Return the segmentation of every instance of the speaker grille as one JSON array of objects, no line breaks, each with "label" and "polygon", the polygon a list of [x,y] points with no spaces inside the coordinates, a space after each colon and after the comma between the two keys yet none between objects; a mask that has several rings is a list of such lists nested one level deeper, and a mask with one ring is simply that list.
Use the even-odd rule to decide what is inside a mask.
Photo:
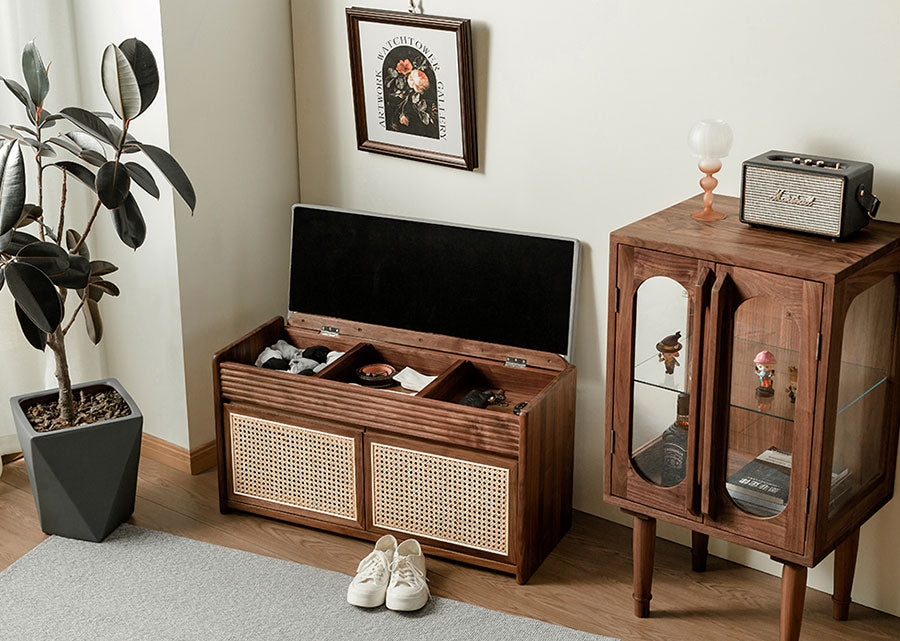
[{"label": "speaker grille", "polygon": [[355,442],[353,438],[237,414],[230,414],[230,431],[232,456],[233,490],[236,494],[357,521],[357,504],[355,454]]},{"label": "speaker grille", "polygon": [[375,526],[427,537],[505,556],[509,554],[509,469],[379,444],[371,443],[371,470],[373,501],[373,522]]},{"label": "speaker grille", "polygon": [[[818,233],[839,237],[840,231],[844,181],[838,177],[814,176],[800,172],[791,172],[746,165],[743,200],[743,218],[745,222],[763,224]],[[786,195],[815,196],[814,202],[809,206],[783,202],[772,198],[782,189]]]}]

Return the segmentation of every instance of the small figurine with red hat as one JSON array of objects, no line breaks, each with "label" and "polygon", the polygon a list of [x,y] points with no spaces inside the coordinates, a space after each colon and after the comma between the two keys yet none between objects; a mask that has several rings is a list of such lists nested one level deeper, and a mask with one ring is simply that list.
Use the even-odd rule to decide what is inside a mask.
[{"label": "small figurine with red hat", "polygon": [[773,387],[775,371],[776,358],[769,350],[762,350],[756,356],[754,360],[756,373],[759,379],[759,384],[756,390],[757,395],[769,397],[774,395],[774,391]]},{"label": "small figurine with red hat", "polygon": [[670,375],[674,374],[675,367],[680,365],[677,359],[683,346],[680,342],[681,332],[679,331],[662,339],[656,346],[658,353],[658,361],[664,363],[666,374]]}]

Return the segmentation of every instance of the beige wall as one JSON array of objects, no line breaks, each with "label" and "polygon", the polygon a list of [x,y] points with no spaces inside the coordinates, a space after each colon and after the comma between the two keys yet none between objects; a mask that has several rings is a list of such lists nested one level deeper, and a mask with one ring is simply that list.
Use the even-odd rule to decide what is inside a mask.
[{"label": "beige wall", "polygon": [[[789,3],[768,0],[740,4],[693,0],[679,2],[614,0],[557,5],[527,0],[516,3],[454,0],[425,4],[426,11],[473,18],[479,145],[482,168],[472,173],[356,151],[343,5],[332,0],[293,0],[293,18],[302,197],[308,202],[471,224],[577,237],[586,242],[575,358],[580,370],[576,458],[576,507],[627,524],[629,519],[602,502],[604,368],[608,233],[614,229],[697,192],[698,173],[686,145],[687,130],[697,118],[715,116],[726,118],[734,127],[736,143],[721,175],[723,194],[739,192],[739,161],[774,147],[869,160],[876,165],[876,190],[884,201],[883,217],[900,221],[900,133],[895,114],[900,95],[900,57],[894,31],[900,20],[900,6],[888,0],[869,3],[863,15],[848,14],[846,2],[805,0]],[[855,600],[900,615],[900,550],[895,541],[900,522],[900,502],[893,502],[863,528]],[[764,555],[714,541],[712,553],[777,574],[781,569]],[[828,591],[831,577],[830,558],[810,574],[810,585]],[[660,535],[684,543],[690,542],[686,531],[661,524]],[[383,8],[403,9],[396,1]]]}]

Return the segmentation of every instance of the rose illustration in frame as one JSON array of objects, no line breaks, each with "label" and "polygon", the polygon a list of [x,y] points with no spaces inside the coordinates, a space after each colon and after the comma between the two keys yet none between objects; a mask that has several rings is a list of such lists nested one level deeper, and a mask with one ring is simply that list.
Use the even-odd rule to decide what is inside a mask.
[{"label": "rose illustration in frame", "polygon": [[352,8],[346,10],[350,51],[351,71],[358,149],[473,170],[477,166],[471,22],[467,19],[447,18],[380,10]]}]

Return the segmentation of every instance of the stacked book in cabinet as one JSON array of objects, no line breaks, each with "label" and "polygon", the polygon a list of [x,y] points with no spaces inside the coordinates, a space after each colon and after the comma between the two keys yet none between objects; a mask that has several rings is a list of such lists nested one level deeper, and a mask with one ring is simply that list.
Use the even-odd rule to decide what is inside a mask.
[{"label": "stacked book in cabinet", "polygon": [[718,197],[717,204],[729,217],[714,223],[695,222],[689,215],[702,207],[697,197],[619,229],[611,234],[605,498],[634,516],[634,595],[636,616],[649,616],[656,518],[693,530],[693,568],[704,570],[709,535],[762,551],[783,563],[781,639],[798,639],[807,570],[835,550],[834,616],[847,619],[860,526],[892,497],[897,459],[900,359],[898,299],[900,292],[900,225],[874,221],[847,241],[837,242],[805,235],[750,227],[738,222],[738,200]]},{"label": "stacked book in cabinet", "polygon": [[[563,355],[570,345],[578,260],[577,242],[540,238],[538,244],[550,243],[550,262],[541,269],[567,271],[565,292],[532,291],[556,282],[510,264],[504,268],[490,252],[493,242],[532,245],[534,237],[373,216],[301,205],[295,208],[290,302],[310,310],[272,319],[217,353],[213,359],[221,511],[240,510],[371,540],[387,533],[419,539],[427,553],[511,573],[524,584],[571,524],[576,370]],[[563,302],[555,337],[545,324],[531,341],[528,329],[515,328],[518,300],[497,303],[498,290],[469,279],[489,267],[513,291]],[[300,349],[316,346],[342,354],[319,371],[303,375],[257,366],[259,354],[280,340]],[[398,371],[409,368],[432,380],[415,392],[393,382],[378,388],[360,384],[360,367],[387,363]],[[429,250],[450,273],[422,272],[443,287],[441,298],[410,279],[409,261],[424,260],[409,243],[432,243]],[[455,313],[494,312],[471,326],[467,316],[458,320],[459,335],[436,334]],[[493,391],[499,398],[481,407],[460,404],[472,391]],[[505,327],[519,347],[477,340],[485,332],[502,335]],[[389,311],[403,327],[368,322],[386,318],[382,302],[389,300],[397,307]],[[351,257],[360,253],[375,256],[375,264],[360,264]],[[355,320],[320,313],[350,310]],[[322,271],[315,274],[296,267],[304,261]],[[386,299],[385,291],[404,291],[403,299]],[[360,280],[337,293],[343,298],[335,301],[335,286]],[[560,346],[555,352],[535,348]]]}]

